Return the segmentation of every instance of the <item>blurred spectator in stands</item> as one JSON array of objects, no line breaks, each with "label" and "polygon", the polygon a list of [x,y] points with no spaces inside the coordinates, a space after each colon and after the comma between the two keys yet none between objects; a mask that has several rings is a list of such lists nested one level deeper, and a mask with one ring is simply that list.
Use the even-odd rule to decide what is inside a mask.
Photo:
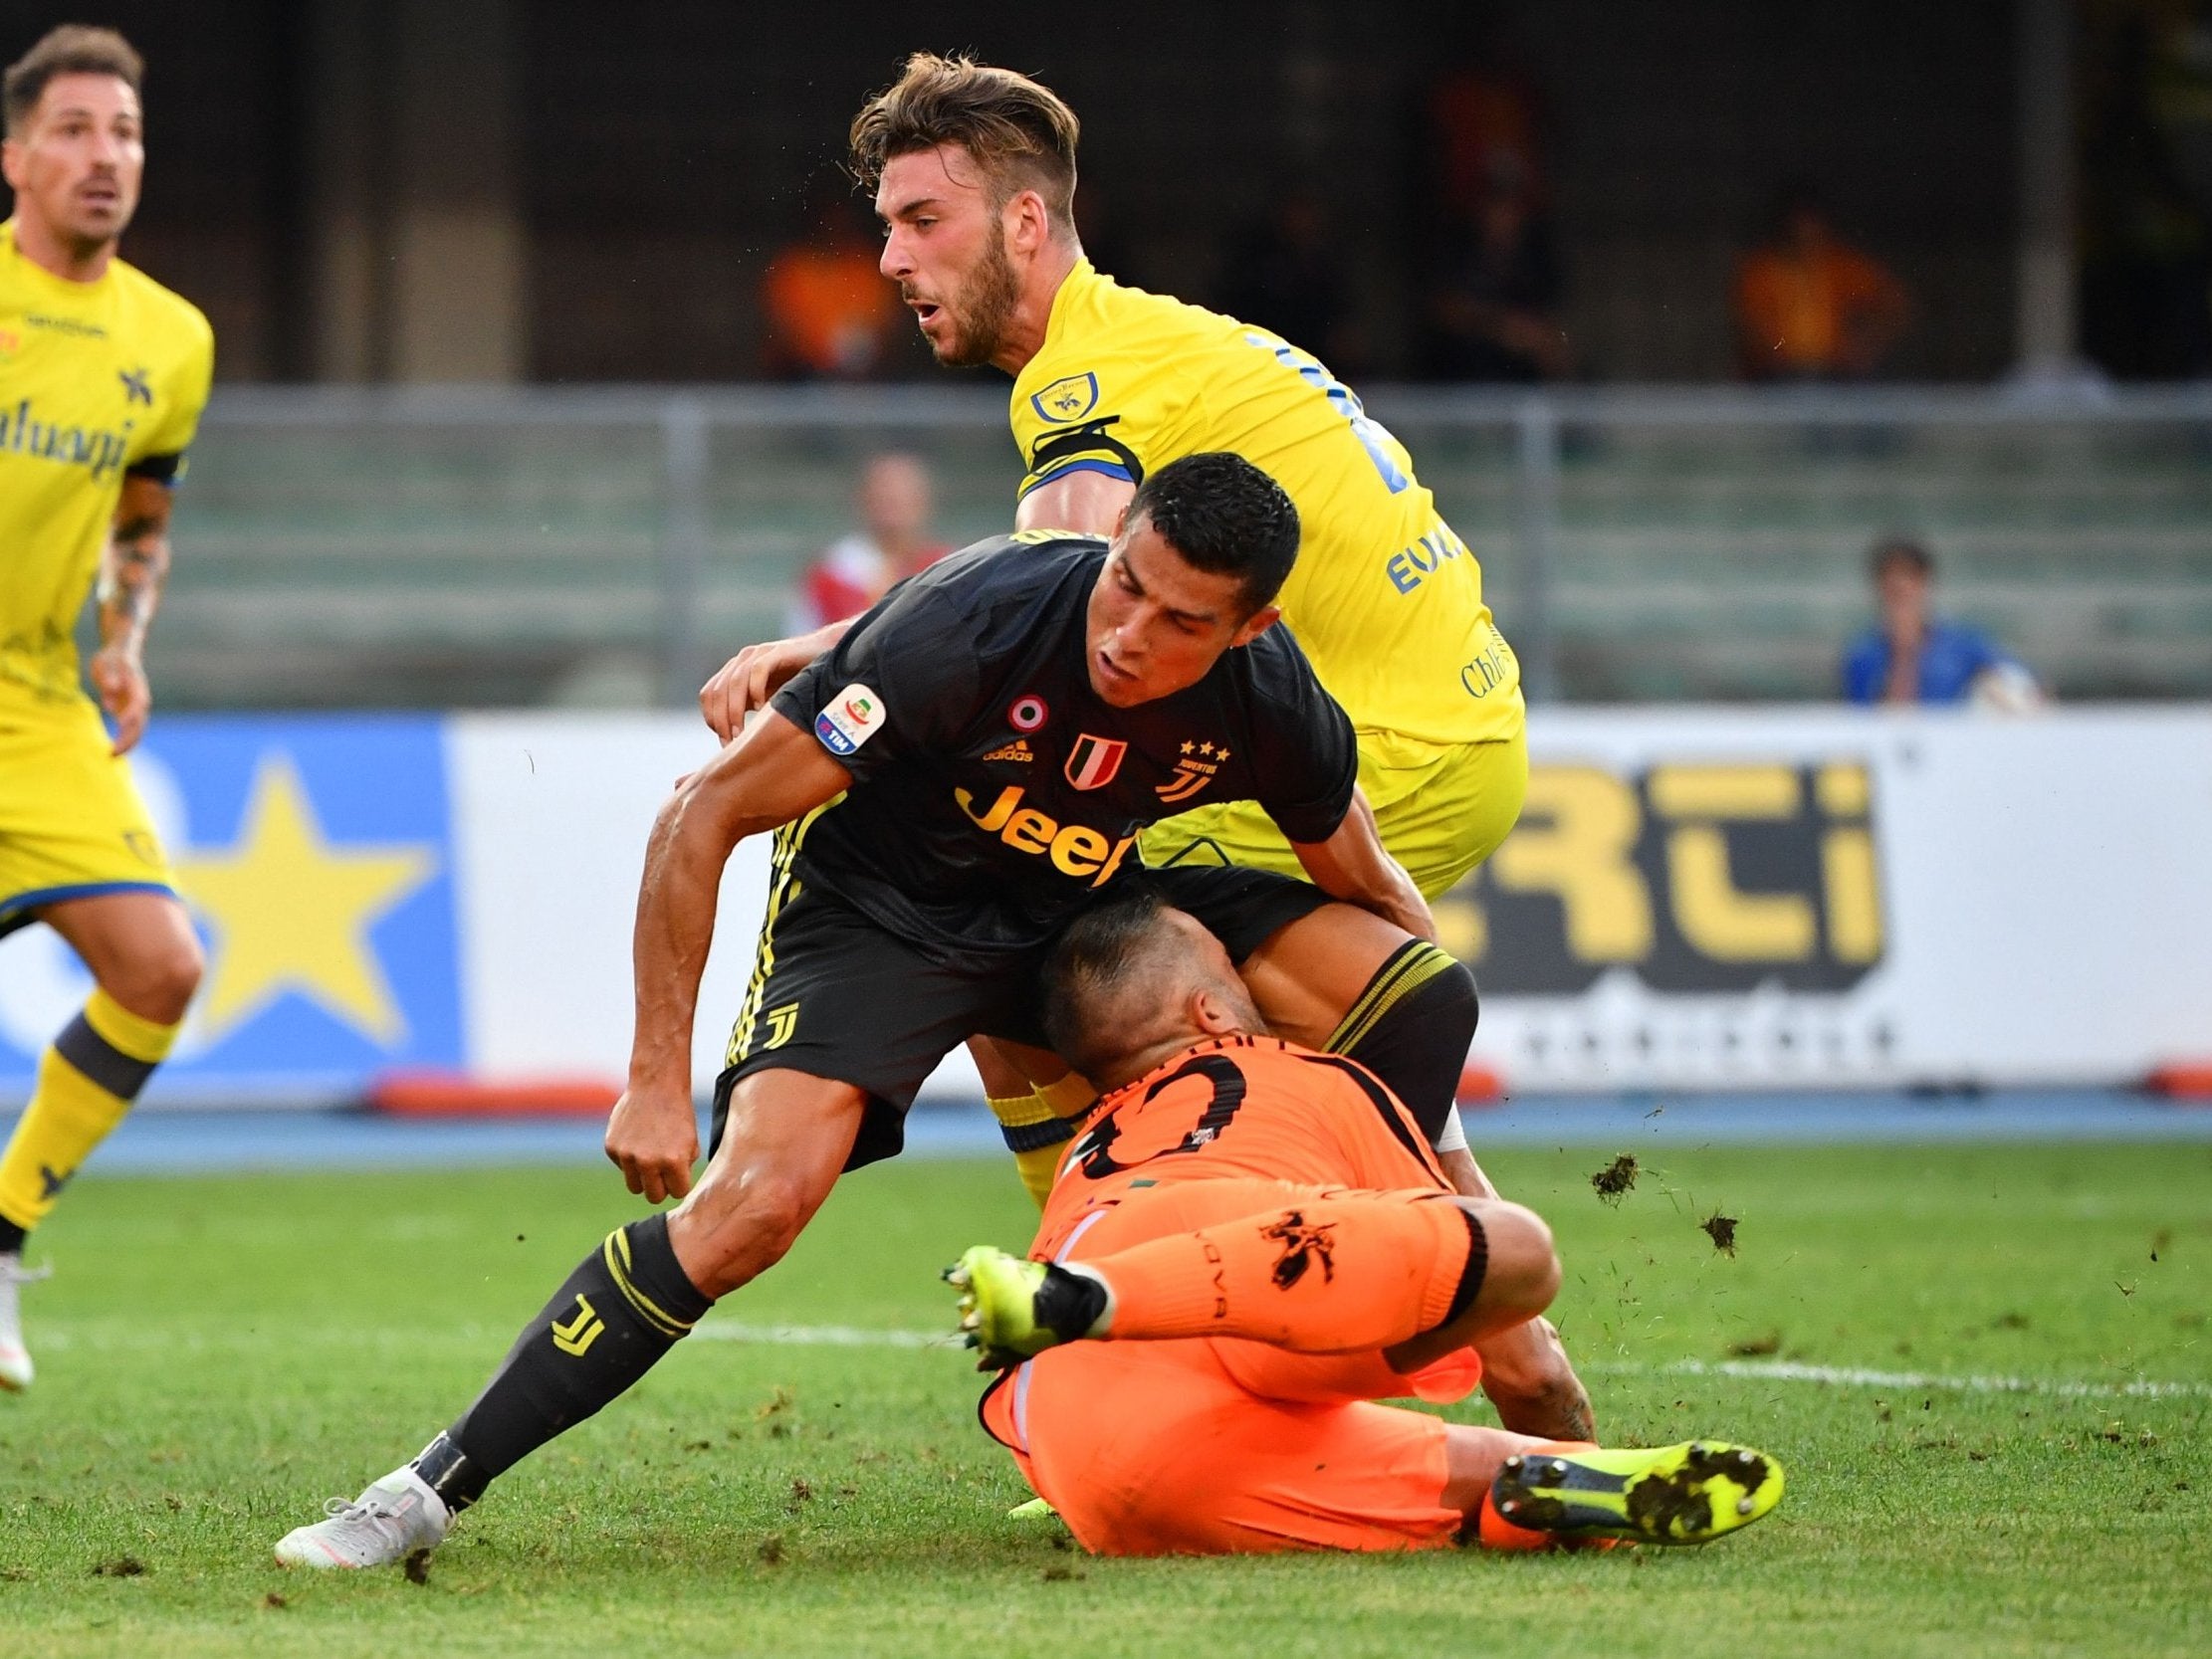
[{"label": "blurred spectator in stands", "polygon": [[874,456],[865,468],[855,501],[863,527],[826,547],[805,570],[791,609],[788,631],[799,634],[859,614],[897,583],[941,558],[950,548],[930,533],[933,499],[932,479],[924,462],[911,454],[892,452]]},{"label": "blurred spectator in stands", "polygon": [[1888,536],[1877,542],[1869,559],[1880,620],[1850,643],[1842,663],[1843,694],[1848,702],[1864,705],[1974,705],[2005,710],[2022,710],[2039,706],[2045,699],[2032,674],[1980,631],[1967,624],[1934,615],[1931,606],[1933,557],[1919,541],[1906,536]]},{"label": "blurred spectator in stands", "polygon": [[1294,190],[1280,194],[1267,217],[1246,226],[1231,248],[1217,298],[1218,309],[1237,319],[1269,330],[1325,362],[1339,375],[1358,376],[1367,365],[1350,313],[1347,276],[1321,203],[1309,192]]},{"label": "blurred spectator in stands", "polygon": [[1526,175],[1517,163],[1501,156],[1493,162],[1491,181],[1467,218],[1441,228],[1437,245],[1435,270],[1424,297],[1419,368],[1422,377],[1441,380],[1527,382],[1564,377],[1572,364],[1558,312],[1564,285],[1553,235],[1539,210]]},{"label": "blurred spectator in stands", "polygon": [[1736,281],[1735,306],[1742,372],[1754,380],[1854,380],[1869,377],[1880,367],[1909,319],[1912,305],[1902,285],[1879,263],[1838,236],[1820,193],[1802,182],[1780,191],[1770,239],[1743,258]]},{"label": "blurred spectator in stands", "polygon": [[766,329],[764,368],[779,379],[862,379],[880,373],[900,311],[896,288],[884,282],[877,268],[879,250],[858,204],[844,187],[823,183],[808,190],[804,208],[805,230],[772,257],[762,279],[762,306]]},{"label": "blurred spectator in stands", "polygon": [[1440,65],[1427,89],[1420,155],[1428,170],[1423,192],[1448,226],[1465,226],[1476,214],[1503,169],[1519,179],[1532,196],[1542,196],[1541,112],[1533,81],[1520,66],[1519,54],[1505,24],[1485,7],[1465,3],[1451,8],[1438,22],[1433,48]]}]

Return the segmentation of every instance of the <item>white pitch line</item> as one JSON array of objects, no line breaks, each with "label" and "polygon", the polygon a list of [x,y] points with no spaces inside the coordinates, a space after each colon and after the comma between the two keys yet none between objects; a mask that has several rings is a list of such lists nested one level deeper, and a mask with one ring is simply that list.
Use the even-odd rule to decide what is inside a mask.
[{"label": "white pitch line", "polygon": [[756,1325],[712,1320],[696,1327],[693,1336],[713,1340],[778,1346],[922,1348],[959,1347],[959,1334],[938,1334],[896,1330],[874,1330],[842,1326]]},{"label": "white pitch line", "polygon": [[[1721,1376],[1752,1380],[1799,1382],[1907,1391],[1917,1389],[1990,1394],[2018,1393],[2088,1398],[2186,1397],[2212,1398],[2212,1382],[2141,1380],[2115,1382],[1974,1374],[1953,1375],[1749,1359],[1709,1361],[1686,1359],[1648,1364],[1631,1361],[1593,1361],[1580,1368],[1604,1374]],[[958,1335],[842,1326],[755,1325],[711,1320],[699,1326],[693,1335],[713,1340],[774,1346],[926,1348],[958,1347]]]},{"label": "white pitch line", "polygon": [[1708,1362],[1690,1359],[1644,1366],[1632,1362],[1591,1368],[1705,1376],[1714,1375],[1760,1380],[1802,1381],[1833,1385],[1875,1387],[1907,1391],[1920,1388],[1971,1393],[2018,1393],[2097,1398],[2141,1397],[2212,1397],[2212,1382],[2139,1379],[2125,1382],[2100,1382],[2061,1378],[1898,1372],[1858,1367],[1817,1365],[1783,1360],[1728,1360]]}]

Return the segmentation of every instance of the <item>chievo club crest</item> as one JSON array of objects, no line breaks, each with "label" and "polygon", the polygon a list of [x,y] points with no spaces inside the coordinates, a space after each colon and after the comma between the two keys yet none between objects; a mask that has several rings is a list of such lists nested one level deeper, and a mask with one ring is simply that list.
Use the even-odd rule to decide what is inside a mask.
[{"label": "chievo club crest", "polygon": [[1112,781],[1127,750],[1126,741],[1108,739],[1083,732],[1072,746],[1064,770],[1068,781],[1079,790],[1097,789]]}]

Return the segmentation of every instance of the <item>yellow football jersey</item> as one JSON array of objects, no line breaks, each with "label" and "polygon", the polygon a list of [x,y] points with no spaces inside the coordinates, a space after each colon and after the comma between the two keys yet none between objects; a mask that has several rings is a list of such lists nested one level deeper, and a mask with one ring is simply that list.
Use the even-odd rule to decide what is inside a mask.
[{"label": "yellow football jersey", "polygon": [[1135,480],[1180,456],[1216,451],[1236,452],[1272,476],[1290,496],[1301,518],[1303,545],[1279,603],[1320,677],[1363,732],[1440,745],[1509,737],[1522,730],[1525,716],[1517,660],[1491,620],[1477,562],[1440,517],[1402,445],[1315,358],[1271,333],[1182,302],[1124,287],[1079,261],[1055,297],[1042,348],[1014,380],[1011,425],[1027,468],[1022,494],[1074,468]]},{"label": "yellow football jersey", "polygon": [[76,703],[83,695],[73,631],[95,578],[126,471],[173,477],[207,400],[212,372],[213,332],[199,310],[118,259],[94,283],[71,283],[34,264],[18,249],[13,220],[0,225],[0,709],[22,714]]}]

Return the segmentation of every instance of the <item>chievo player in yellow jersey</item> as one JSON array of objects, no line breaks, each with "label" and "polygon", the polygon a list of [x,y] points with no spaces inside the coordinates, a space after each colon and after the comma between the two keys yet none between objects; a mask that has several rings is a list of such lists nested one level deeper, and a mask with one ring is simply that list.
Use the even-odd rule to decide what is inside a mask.
[{"label": "chievo player in yellow jersey", "polygon": [[[0,1156],[0,1388],[23,1389],[33,1378],[17,1305],[24,1240],[80,1164],[120,1119],[170,1045],[202,972],[200,949],[123,757],[143,733],[150,703],[141,650],[169,559],[170,492],[210,388],[213,335],[199,311],[114,256],[138,198],[143,162],[139,56],[113,32],[70,26],[52,31],[4,74],[4,176],[14,195],[13,217],[0,226],[0,934],[44,921],[80,954],[96,983],[86,1007],[42,1054],[33,1098]],[[78,618],[96,584],[102,645],[88,666],[100,706],[85,695],[73,635]]]},{"label": "chievo player in yellow jersey", "polygon": [[[1084,260],[1072,218],[1078,119],[1062,100],[1030,78],[963,59],[914,54],[899,82],[866,104],[851,128],[854,171],[873,183],[886,237],[882,261],[943,366],[994,365],[1014,375],[1010,419],[1025,464],[1016,526],[1112,534],[1141,477],[1186,454],[1236,452],[1275,478],[1296,505],[1305,537],[1280,605],[1322,682],[1352,718],[1358,735],[1360,785],[1386,846],[1427,896],[1446,889],[1496,848],[1516,819],[1526,787],[1525,713],[1516,660],[1484,605],[1478,564],[1440,517],[1404,449],[1316,359],[1275,335],[1175,300],[1121,287]],[[1064,1141],[1091,1095],[1082,1079],[1039,1069],[1040,1057],[975,1044],[978,1066],[1026,1181],[1042,1201]],[[1294,854],[1260,813],[1206,801],[1211,757],[1198,752],[1162,799],[1191,809],[1149,830],[1141,845],[1149,865],[1225,861],[1297,873]],[[1484,1350],[1492,1396],[1513,1427],[1589,1439],[1589,1403],[1547,1327]],[[702,713],[724,740],[782,683],[840,635],[837,627],[742,651],[702,690]],[[1444,994],[1438,951],[1386,965],[1330,1046],[1385,1020],[1420,1042],[1427,996]],[[1438,1147],[1460,1191],[1491,1195],[1453,1118]]]},{"label": "chievo player in yellow jersey", "polygon": [[[870,103],[853,126],[855,170],[874,180],[887,238],[881,268],[899,287],[942,365],[993,364],[1014,374],[1010,425],[1024,462],[1016,524],[1108,534],[1144,474],[1186,454],[1229,450],[1255,463],[1289,493],[1305,530],[1300,556],[1281,600],[1285,620],[1360,734],[1362,788],[1388,846],[1429,898],[1443,892],[1492,851],[1515,821],[1525,789],[1524,708],[1516,659],[1485,606],[1479,564],[1439,515],[1404,448],[1315,357],[1276,335],[1183,302],[1123,287],[1085,261],[1071,220],[1076,117],[1048,89],[1006,71],[917,54],[902,80]],[[1183,786],[1193,810],[1156,826],[1143,843],[1148,863],[1232,862],[1299,873],[1291,849],[1258,811],[1206,804],[1206,757],[1197,755]],[[706,716],[725,738],[768,690],[837,635],[829,630],[743,653],[702,694]]]}]

